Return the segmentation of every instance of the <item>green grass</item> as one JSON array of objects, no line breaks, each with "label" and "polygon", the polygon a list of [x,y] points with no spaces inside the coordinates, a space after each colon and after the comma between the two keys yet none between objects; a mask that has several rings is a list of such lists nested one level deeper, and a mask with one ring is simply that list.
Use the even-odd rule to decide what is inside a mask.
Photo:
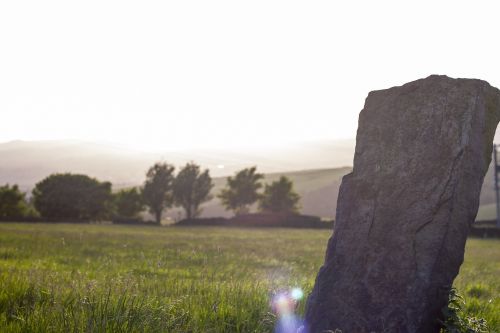
[{"label": "green grass", "polygon": [[[269,307],[270,296],[274,291],[290,287],[301,287],[307,293],[311,290],[315,276],[322,262],[329,231],[323,230],[194,228],[167,228],[89,225],[12,224],[0,224],[0,332],[272,332],[276,320]],[[500,330],[500,241],[473,239],[467,243],[466,259],[455,285],[465,297],[467,312],[487,319],[493,331]],[[299,303],[299,312],[303,314],[304,300]]]}]

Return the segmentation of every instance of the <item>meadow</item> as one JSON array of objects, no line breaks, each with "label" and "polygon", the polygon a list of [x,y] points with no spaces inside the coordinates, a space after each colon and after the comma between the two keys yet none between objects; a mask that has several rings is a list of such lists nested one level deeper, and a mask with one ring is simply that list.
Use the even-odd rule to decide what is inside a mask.
[{"label": "meadow", "polygon": [[[0,332],[272,332],[277,319],[270,306],[271,297],[278,291],[291,288],[301,288],[306,296],[312,288],[315,276],[322,262],[327,240],[331,233],[325,230],[218,228],[214,227],[192,228],[57,224],[28,224],[4,223],[0,226]],[[492,332],[500,331],[500,240],[470,239],[467,244],[465,261],[454,285],[465,298],[468,313],[488,320]],[[298,314],[303,314],[305,299],[298,303]]]}]

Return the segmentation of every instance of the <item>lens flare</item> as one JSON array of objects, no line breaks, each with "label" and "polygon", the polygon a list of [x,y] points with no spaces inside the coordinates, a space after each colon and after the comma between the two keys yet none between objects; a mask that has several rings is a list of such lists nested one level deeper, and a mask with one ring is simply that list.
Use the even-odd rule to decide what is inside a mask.
[{"label": "lens flare", "polygon": [[272,303],[273,311],[279,316],[289,314],[294,312],[295,304],[294,299],[290,297],[289,293],[287,292],[280,292],[273,297]]},{"label": "lens flare", "polygon": [[294,313],[298,305],[298,301],[303,298],[303,291],[299,288],[294,288],[292,289],[278,292],[274,294],[271,300],[271,306],[273,311],[277,316],[278,318],[275,329],[275,333],[296,333],[300,331],[304,324],[301,318]]},{"label": "lens flare", "polygon": [[303,291],[299,288],[293,288],[291,291],[291,296],[294,300],[298,300],[297,301],[302,299],[304,294],[303,295]]}]

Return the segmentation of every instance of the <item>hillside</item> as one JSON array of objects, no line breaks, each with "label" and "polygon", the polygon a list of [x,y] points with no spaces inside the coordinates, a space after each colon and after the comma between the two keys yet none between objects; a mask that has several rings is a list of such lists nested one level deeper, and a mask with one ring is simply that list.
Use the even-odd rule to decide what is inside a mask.
[{"label": "hillside", "polygon": [[[270,182],[277,179],[280,175],[284,175],[293,180],[296,191],[301,195],[301,199],[302,213],[327,217],[334,217],[336,208],[339,187],[343,176],[353,170],[349,167],[337,168],[278,173],[266,174],[265,181]],[[481,195],[481,206],[478,215],[478,219],[491,219],[495,218],[495,200],[493,188],[493,174],[491,166],[489,171],[485,178]],[[221,206],[217,198],[204,205],[203,216],[209,217],[216,216],[230,216],[231,214],[225,211]],[[213,193],[218,193],[226,182],[226,177],[221,178],[216,178]],[[179,218],[178,211],[173,211],[167,214],[173,218]]]},{"label": "hillside", "polygon": [[[301,196],[301,212],[304,214],[317,215],[319,216],[333,218],[335,213],[338,192],[342,176],[350,172],[351,167],[345,167],[341,168],[313,170],[309,170],[292,172],[274,173],[266,174],[263,182],[271,182],[278,179],[282,174],[288,177],[293,181],[295,189]],[[215,198],[203,206],[203,216],[207,217],[218,216],[223,216],[227,217],[233,214],[224,210],[217,198]],[[226,177],[214,179],[215,186],[213,192],[214,194],[219,193],[226,183]],[[172,211],[168,215],[174,218],[179,218],[178,211]]]},{"label": "hillside", "polygon": [[259,149],[195,149],[179,151],[149,152],[134,150],[110,144],[64,140],[66,141],[13,141],[0,144],[0,184],[9,183],[19,184],[24,191],[29,191],[39,181],[52,173],[61,172],[83,173],[99,179],[112,182],[115,188],[131,186],[142,184],[147,168],[157,161],[165,161],[178,167],[188,162],[193,161],[210,170],[212,177],[220,177],[230,175],[236,171],[246,167],[256,165],[260,172],[269,173],[287,171],[339,167],[351,165],[354,148],[354,140],[310,142],[293,144],[282,146],[271,146]]}]

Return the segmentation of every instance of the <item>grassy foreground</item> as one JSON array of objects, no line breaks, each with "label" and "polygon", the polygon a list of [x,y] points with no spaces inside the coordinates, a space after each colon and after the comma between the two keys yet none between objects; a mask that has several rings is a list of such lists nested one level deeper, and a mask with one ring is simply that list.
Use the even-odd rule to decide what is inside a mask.
[{"label": "grassy foreground", "polygon": [[[0,224],[0,332],[272,332],[276,319],[269,307],[271,294],[283,288],[301,287],[307,296],[312,287],[315,275],[321,264],[330,232],[325,230],[188,228],[166,228],[92,225],[18,224]],[[455,285],[466,298],[466,309],[473,315],[486,318],[493,332],[500,330],[500,241],[472,239],[467,244],[466,259]],[[299,303],[299,313],[303,313],[304,301]]]}]

